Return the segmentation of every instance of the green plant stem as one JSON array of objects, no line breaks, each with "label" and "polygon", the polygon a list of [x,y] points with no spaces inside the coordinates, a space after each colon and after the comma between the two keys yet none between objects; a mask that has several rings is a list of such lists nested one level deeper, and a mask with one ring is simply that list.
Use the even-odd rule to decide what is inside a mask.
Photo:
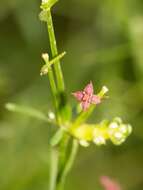
[{"label": "green plant stem", "polygon": [[85,122],[87,120],[94,110],[96,106],[97,105],[94,105],[90,106],[90,107],[86,112],[84,111],[81,112],[74,122],[71,127],[71,130],[76,128],[81,124]]},{"label": "green plant stem", "polygon": [[[57,122],[58,120],[58,110],[57,112],[58,108],[57,93],[57,89],[54,76],[53,71],[51,67],[48,67],[48,75],[50,84],[53,97],[54,103],[56,114]],[[44,61],[45,61],[47,67],[49,64],[49,59],[48,54],[45,56],[43,56]]]},{"label": "green plant stem", "polygon": [[[49,36],[50,43],[52,55],[54,57],[58,55],[58,51],[57,46],[55,35],[53,24],[53,22],[51,14],[51,10],[49,9],[47,12],[47,25]],[[55,73],[57,81],[57,85],[59,92],[63,92],[65,88],[64,85],[64,81],[62,72],[60,64],[60,62],[58,59],[54,65]]]},{"label": "green plant stem", "polygon": [[50,170],[50,184],[49,182],[50,186],[49,184],[49,190],[55,190],[56,188],[56,182],[58,170],[58,151],[56,150],[57,149],[52,147],[51,150],[50,157],[51,155]]},{"label": "green plant stem", "polygon": [[51,88],[53,96],[55,108],[57,111],[58,107],[57,96],[57,90],[54,78],[54,76],[53,72],[51,68],[49,68],[48,75]]},{"label": "green plant stem", "polygon": [[[51,167],[51,175],[50,190],[62,190],[64,186],[64,182],[67,175],[73,163],[77,150],[77,144],[78,144],[74,139],[71,150],[69,157],[68,155],[67,157],[68,139],[69,141],[68,137],[64,136],[63,135],[63,139],[61,141],[61,145],[59,145],[58,156],[56,162],[57,165],[58,163],[58,169],[52,169],[54,170],[53,172]],[[56,104],[56,111],[59,112],[59,108],[61,107],[57,107],[57,106],[61,106],[61,104],[64,104],[63,99],[63,97],[65,89],[63,74],[61,69],[60,60],[56,60],[53,66],[54,68],[56,78],[56,85],[55,86],[53,73],[52,70],[49,76],[50,81],[52,89],[53,94],[56,99],[58,94],[58,100],[59,105],[57,105],[57,101]],[[52,15],[51,17],[51,12],[50,7],[47,11],[47,27],[49,35],[49,38],[52,56],[54,58],[58,55],[58,51],[57,46],[54,29],[53,24]],[[60,122],[58,120],[59,124],[60,126]],[[56,86],[57,85],[57,88],[56,90]],[[59,178],[57,177],[60,176]]]},{"label": "green plant stem", "polygon": [[72,145],[71,150],[66,161],[65,160],[65,164],[59,180],[57,184],[56,190],[64,190],[65,180],[67,176],[73,165],[78,149],[78,145],[79,145],[77,140],[75,139],[72,140]]},{"label": "green plant stem", "polygon": [[59,179],[61,178],[61,175],[63,171],[67,158],[67,153],[69,141],[69,136],[65,133],[64,133],[60,143],[59,146],[59,169],[58,174],[57,183],[59,183]]}]

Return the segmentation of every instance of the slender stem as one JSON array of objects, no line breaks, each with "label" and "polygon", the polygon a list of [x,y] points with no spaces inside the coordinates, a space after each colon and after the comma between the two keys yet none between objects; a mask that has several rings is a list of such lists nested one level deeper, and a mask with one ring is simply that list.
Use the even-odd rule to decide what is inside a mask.
[{"label": "slender stem", "polygon": [[[57,159],[55,165],[56,163],[56,168],[52,167],[51,169],[51,175],[50,190],[63,190],[60,188],[63,188],[65,179],[73,163],[77,150],[77,144],[78,144],[74,139],[73,142],[70,154],[67,158],[68,139],[67,137],[63,137],[61,141],[61,145],[60,145]],[[57,94],[59,99],[59,105],[57,105],[57,101],[55,101],[56,103],[56,110],[58,112],[60,107],[57,107],[57,106],[61,106],[60,104],[63,103],[63,96],[65,89],[64,80],[59,59],[57,60],[56,60],[53,66],[54,68],[56,78],[57,90],[56,87],[52,70],[49,73],[49,77],[52,89],[55,99],[57,99]],[[53,58],[57,56],[58,55],[58,51],[57,46],[55,35],[52,18],[50,9],[48,9],[47,12],[47,27],[49,35],[49,38],[52,56]],[[54,165],[53,161],[51,164],[53,163]],[[52,171],[53,168],[54,171]],[[60,121],[59,124],[60,126]]]},{"label": "slender stem", "polygon": [[55,134],[51,139],[50,142],[51,146],[57,146],[61,141],[64,135],[64,130],[61,128],[59,128],[57,132]]},{"label": "slender stem", "polygon": [[[56,118],[58,122],[58,110],[57,112],[58,108],[57,93],[57,89],[54,76],[51,66],[50,68],[49,66],[48,71],[48,75],[50,84],[53,97],[54,104],[56,113]],[[46,64],[47,66],[49,62],[49,61],[48,57],[47,59],[46,57],[44,60]]]},{"label": "slender stem", "polygon": [[73,165],[75,159],[78,149],[78,145],[79,145],[77,140],[75,139],[73,139],[72,146],[72,148],[69,156],[64,169],[62,177],[62,181],[64,182],[67,175],[71,169]]},{"label": "slender stem", "polygon": [[78,149],[78,145],[79,145],[77,140],[75,139],[73,139],[72,144],[71,150],[67,159],[65,163],[64,169],[63,170],[59,181],[58,182],[56,190],[63,190],[64,188],[65,180],[67,176],[73,165]]},{"label": "slender stem", "polygon": [[[47,12],[47,25],[49,36],[50,43],[52,55],[54,57],[58,55],[58,51],[57,46],[55,35],[53,24],[51,13],[51,12],[50,8]],[[60,64],[60,62],[58,59],[54,65],[55,73],[57,81],[57,86],[59,91],[62,92],[63,92],[65,87],[64,86],[64,81],[62,72]]]},{"label": "slender stem", "polygon": [[49,68],[48,75],[51,88],[53,96],[55,108],[57,109],[58,108],[57,97],[57,91],[55,82],[54,77],[54,76],[53,72],[51,68]]},{"label": "slender stem", "polygon": [[49,190],[55,190],[56,186],[56,182],[58,170],[58,153],[56,149],[52,147],[51,150],[50,156],[51,156],[50,171],[50,181]]},{"label": "slender stem", "polygon": [[94,110],[96,106],[97,105],[94,105],[90,106],[90,108],[85,112],[86,111],[82,111],[78,117],[76,119],[71,127],[71,129],[75,129],[77,127],[81,124],[85,122],[87,120]]},{"label": "slender stem", "polygon": [[67,159],[67,153],[69,141],[69,136],[66,134],[64,134],[61,141],[59,145],[59,170],[58,174],[57,183],[59,183],[59,179],[61,178],[62,173],[65,166],[65,163]]},{"label": "slender stem", "polygon": [[65,56],[66,52],[64,50],[64,52],[58,55],[49,62],[50,66],[51,65],[63,58]]}]

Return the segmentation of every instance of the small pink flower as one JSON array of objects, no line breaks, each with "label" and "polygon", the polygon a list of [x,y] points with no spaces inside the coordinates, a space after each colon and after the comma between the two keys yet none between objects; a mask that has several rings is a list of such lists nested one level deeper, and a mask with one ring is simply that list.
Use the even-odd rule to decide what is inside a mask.
[{"label": "small pink flower", "polygon": [[83,111],[85,111],[89,108],[91,104],[99,104],[101,101],[100,97],[96,95],[94,95],[93,85],[91,81],[84,89],[83,91],[79,91],[72,93],[75,98],[80,102],[81,102],[82,107]]},{"label": "small pink flower", "polygon": [[114,180],[111,179],[107,176],[102,176],[100,179],[100,181],[102,185],[105,189],[106,190],[121,190],[121,187],[119,183]]}]

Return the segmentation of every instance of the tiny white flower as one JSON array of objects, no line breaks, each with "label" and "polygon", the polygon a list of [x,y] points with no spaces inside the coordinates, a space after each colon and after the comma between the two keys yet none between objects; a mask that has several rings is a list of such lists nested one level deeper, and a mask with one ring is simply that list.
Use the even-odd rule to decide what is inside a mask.
[{"label": "tiny white flower", "polygon": [[109,126],[110,129],[115,129],[119,127],[117,123],[116,122],[112,122]]},{"label": "tiny white flower", "polygon": [[93,142],[98,145],[106,144],[106,143],[105,139],[101,136],[94,138]]},{"label": "tiny white flower", "polygon": [[42,56],[43,59],[49,61],[49,57],[48,53],[43,53]]},{"label": "tiny white flower", "polygon": [[120,133],[121,131],[124,135],[127,131],[127,126],[124,124],[123,123],[120,127]]},{"label": "tiny white flower", "polygon": [[116,139],[121,139],[123,137],[122,133],[118,132],[117,131],[114,135]]},{"label": "tiny white flower", "polygon": [[84,140],[80,140],[79,143],[80,145],[84,147],[88,147],[89,145],[89,143],[88,142]]},{"label": "tiny white flower", "polygon": [[52,120],[56,119],[55,118],[55,114],[54,113],[50,111],[48,114],[48,117]]},{"label": "tiny white flower", "polygon": [[103,86],[102,89],[102,91],[104,94],[108,92],[110,90],[105,86]]}]

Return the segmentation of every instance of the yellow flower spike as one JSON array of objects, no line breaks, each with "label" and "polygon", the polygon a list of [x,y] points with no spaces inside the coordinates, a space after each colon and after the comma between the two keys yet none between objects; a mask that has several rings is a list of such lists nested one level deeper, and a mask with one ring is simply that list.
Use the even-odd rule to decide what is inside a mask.
[{"label": "yellow flower spike", "polygon": [[89,146],[90,142],[92,142],[97,145],[105,145],[107,140],[111,139],[110,140],[116,145],[119,145],[125,141],[132,131],[132,127],[128,124],[124,124],[120,118],[114,118],[112,122],[110,122],[106,120],[98,124],[83,124],[71,130],[69,127],[70,132],[74,137],[78,139],[80,144],[85,147]]},{"label": "yellow flower spike", "polygon": [[106,144],[106,139],[108,139],[108,135],[107,134],[106,129],[104,129],[101,127],[97,128],[95,128],[93,132],[93,142],[97,145],[102,145]]},{"label": "yellow flower spike", "polygon": [[84,124],[79,126],[78,128],[74,129],[72,133],[74,137],[76,137],[79,141],[79,143],[83,146],[87,147],[88,146],[90,142],[94,142],[97,145],[101,145],[106,144],[106,139],[110,138],[109,137],[107,131],[107,124],[106,126],[103,122],[101,123],[96,125],[94,124]]},{"label": "yellow flower spike", "polygon": [[93,137],[93,131],[94,129],[92,125],[84,124],[80,126],[73,131],[73,134],[77,139],[87,141],[92,141]]}]

